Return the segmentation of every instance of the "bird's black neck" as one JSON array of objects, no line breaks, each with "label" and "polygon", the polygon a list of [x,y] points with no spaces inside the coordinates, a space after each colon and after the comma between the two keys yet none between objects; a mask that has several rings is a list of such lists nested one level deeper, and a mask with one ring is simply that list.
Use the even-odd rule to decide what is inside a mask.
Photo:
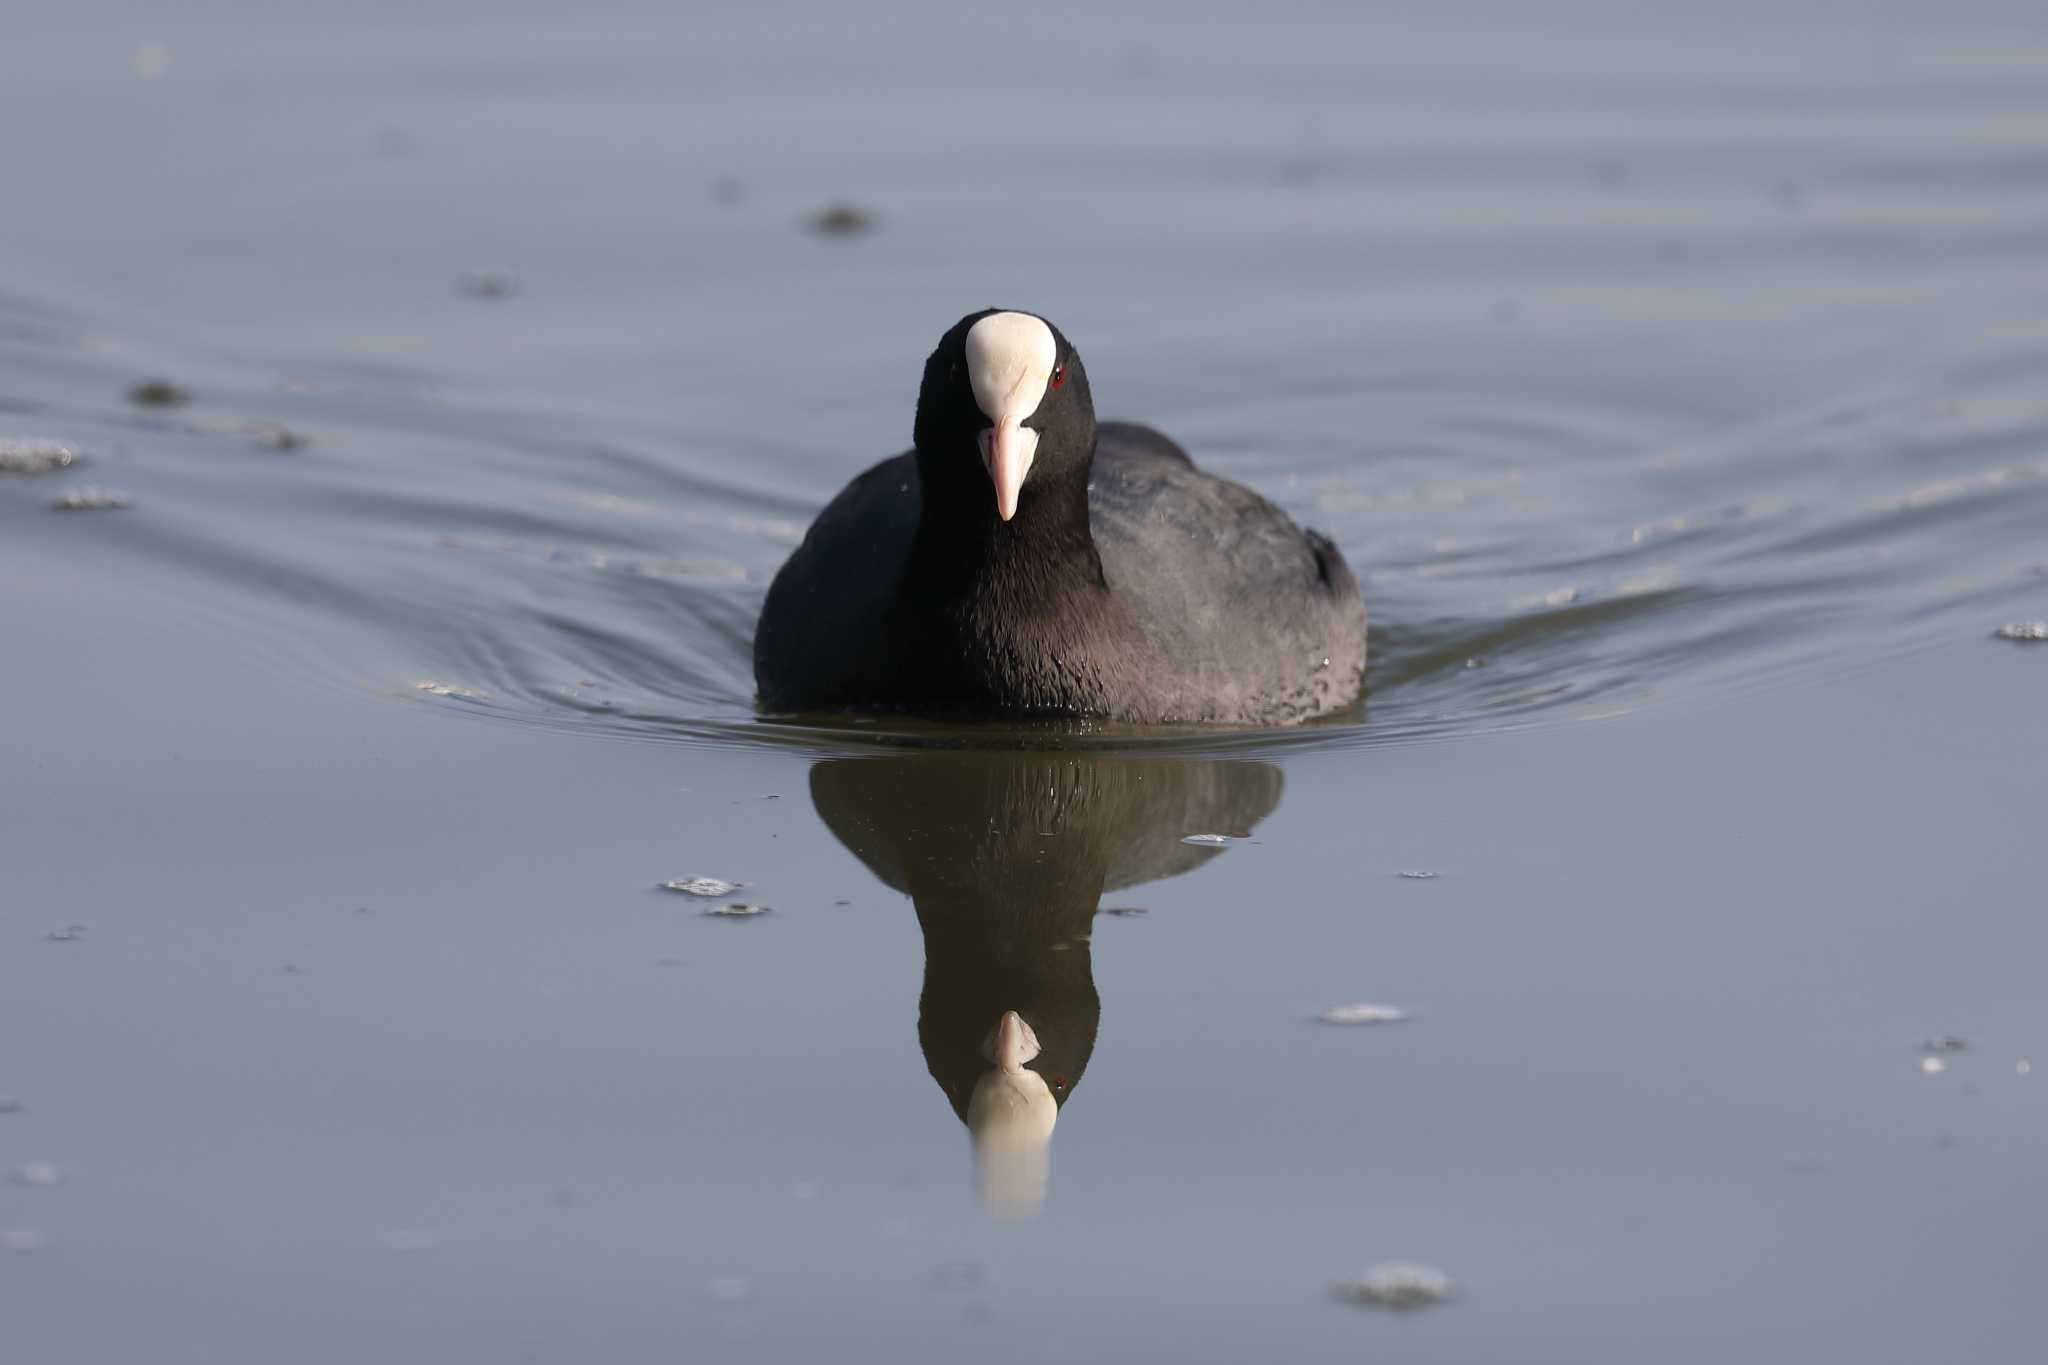
[{"label": "bird's black neck", "polygon": [[[1105,590],[1101,563],[1090,531],[1088,498],[1089,462],[1079,462],[1060,470],[1046,470],[1025,485],[1015,516],[1006,523],[995,516],[993,495],[978,460],[936,462],[919,459],[924,484],[919,526],[912,553],[911,576],[917,591],[937,598],[994,605],[1015,618]],[[947,476],[935,471],[949,466]]]}]

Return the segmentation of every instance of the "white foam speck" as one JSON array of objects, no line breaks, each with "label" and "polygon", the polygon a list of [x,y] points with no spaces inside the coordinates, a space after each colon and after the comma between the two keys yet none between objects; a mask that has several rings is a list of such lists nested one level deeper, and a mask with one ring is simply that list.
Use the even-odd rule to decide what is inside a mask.
[{"label": "white foam speck", "polygon": [[693,876],[686,878],[669,880],[658,883],[658,889],[704,898],[724,896],[745,886],[744,882],[723,880],[715,877]]},{"label": "white foam speck", "polygon": [[1332,1292],[1343,1301],[1358,1305],[1407,1311],[1445,1302],[1456,1293],[1455,1284],[1445,1272],[1432,1266],[1408,1262],[1391,1262],[1368,1268],[1358,1278],[1333,1285]]},{"label": "white foam speck", "polygon": [[1408,1011],[1398,1006],[1374,1003],[1353,1003],[1326,1008],[1317,1015],[1319,1022],[1336,1025],[1370,1025],[1402,1022],[1410,1017]]},{"label": "white foam speck", "polygon": [[490,699],[490,694],[482,691],[430,680],[422,680],[415,684],[416,689],[432,696],[476,701]]},{"label": "white foam speck", "polygon": [[119,510],[132,506],[130,497],[123,492],[95,487],[84,487],[64,493],[51,501],[50,506],[53,510],[68,511]]},{"label": "white foam speck", "polygon": [[71,467],[79,458],[76,451],[60,442],[38,439],[0,439],[0,475],[34,476],[58,471]]},{"label": "white foam speck", "polygon": [[771,908],[765,905],[735,902],[719,906],[707,907],[703,913],[709,916],[728,918],[749,918],[771,913]]}]

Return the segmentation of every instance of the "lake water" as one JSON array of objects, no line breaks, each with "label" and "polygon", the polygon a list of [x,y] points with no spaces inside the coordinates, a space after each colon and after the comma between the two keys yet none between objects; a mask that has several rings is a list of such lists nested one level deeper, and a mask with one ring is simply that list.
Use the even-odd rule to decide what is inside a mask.
[{"label": "lake water", "polygon": [[[1342,6],[908,7],[136,2],[11,11],[0,53],[0,934],[0,1361],[1219,1360],[2019,1362],[2039,1355],[2048,1269],[2048,876],[2048,646],[1994,635],[2048,617],[2048,21],[2034,4],[1453,7],[1425,16]],[[958,315],[992,303],[1045,312],[1083,349],[1103,414],[1146,419],[1336,538],[1365,580],[1374,634],[1367,706],[1285,734],[1003,734],[757,716],[748,649],[765,585],[816,509],[858,469],[905,446],[922,356]],[[969,1136],[987,1033],[1007,1008],[1032,1022],[1059,1112],[1049,1145],[1004,1153]],[[1331,1292],[1388,1262],[1440,1269],[1450,1301],[1400,1313]],[[704,901],[654,887],[698,874],[747,884]],[[1350,1004],[1397,1006],[1398,1023],[1318,1023]]]}]

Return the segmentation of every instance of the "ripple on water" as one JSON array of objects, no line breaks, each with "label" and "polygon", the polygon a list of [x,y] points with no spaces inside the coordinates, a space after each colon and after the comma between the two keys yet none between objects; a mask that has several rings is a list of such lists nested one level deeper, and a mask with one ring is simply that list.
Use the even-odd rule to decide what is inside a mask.
[{"label": "ripple on water", "polygon": [[[2048,425],[2034,377],[2048,368],[2041,329],[1985,336],[1898,372],[1802,393],[1788,385],[1716,410],[1687,385],[1597,381],[1565,363],[1513,380],[1442,357],[1360,384],[1354,367],[1295,352],[1288,332],[1238,338],[1218,361],[1253,377],[1234,407],[1160,415],[1211,469],[1245,480],[1334,537],[1366,580],[1372,627],[1365,703],[1287,734],[1054,723],[997,731],[882,717],[762,716],[754,705],[750,641],[765,586],[824,501],[858,468],[816,423],[766,438],[755,428],[549,410],[545,395],[473,389],[451,406],[437,376],[307,362],[292,386],[212,356],[187,358],[228,412],[266,410],[260,419],[167,417],[190,394],[169,382],[135,389],[150,415],[116,399],[133,375],[53,329],[36,340],[100,399],[63,412],[64,432],[0,443],[0,471],[58,473],[84,448],[147,454],[149,520],[124,524],[117,551],[158,576],[213,579],[265,614],[287,654],[296,640],[308,659],[400,658],[419,690],[482,718],[600,734],[836,752],[882,745],[1033,744],[1210,752],[1402,743],[1584,718],[1757,686],[1954,636],[1952,613],[1967,610],[2012,644],[2040,644],[2038,527],[2048,518]],[[323,432],[318,458],[216,469],[222,455],[253,440],[288,448],[311,423]],[[78,488],[55,505],[79,511],[126,506],[127,494]],[[363,684],[392,691],[391,672]]]}]

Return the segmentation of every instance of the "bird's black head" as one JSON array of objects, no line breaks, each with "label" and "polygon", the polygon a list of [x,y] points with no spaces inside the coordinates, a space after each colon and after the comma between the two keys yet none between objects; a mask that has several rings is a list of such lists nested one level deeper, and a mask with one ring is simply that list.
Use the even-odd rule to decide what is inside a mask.
[{"label": "bird's black head", "polygon": [[1003,522],[1024,515],[1051,490],[1084,490],[1095,447],[1096,423],[1087,377],[1078,353],[1053,324],[1030,313],[991,309],[966,316],[946,333],[927,361],[918,402],[914,438],[921,479],[929,497],[964,512],[976,501]]}]

